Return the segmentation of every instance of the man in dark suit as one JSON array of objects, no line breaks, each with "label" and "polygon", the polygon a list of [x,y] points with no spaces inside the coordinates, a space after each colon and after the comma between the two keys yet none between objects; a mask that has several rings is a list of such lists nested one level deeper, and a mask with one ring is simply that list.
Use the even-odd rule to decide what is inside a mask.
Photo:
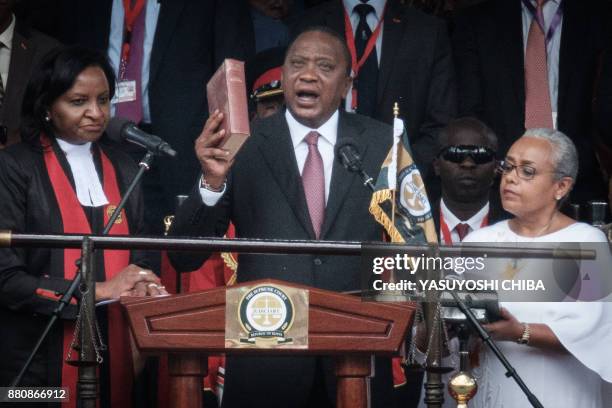
[{"label": "man in dark suit", "polygon": [[[604,28],[608,23],[602,1],[550,0],[542,4],[541,0],[490,0],[466,10],[456,18],[453,42],[459,94],[460,114],[474,115],[492,127],[500,140],[500,152],[503,156],[511,144],[524,133],[526,127],[555,127],[569,136],[577,146],[580,162],[580,169],[571,201],[583,203],[591,199],[603,197],[603,184],[597,170],[592,138],[594,89],[602,54],[606,46]],[[539,93],[550,101],[529,105],[530,88],[528,79],[532,77],[528,62],[534,61],[529,38],[535,27],[540,29],[543,75],[540,81],[534,82],[535,87],[547,81],[548,96],[544,90]],[[532,115],[544,109],[548,111],[546,123],[529,125]],[[610,76],[603,71],[601,75]]]},{"label": "man in dark suit", "polygon": [[439,153],[434,162],[434,171],[441,181],[441,198],[434,207],[433,215],[441,243],[448,245],[462,241],[465,236],[475,230],[499,221],[503,217],[498,190],[492,190],[497,162],[495,158],[498,147],[498,140],[493,131],[482,122],[474,118],[467,117],[451,121],[441,132],[438,141]]},{"label": "man in dark suit", "polygon": [[[355,39],[353,45],[347,40],[350,48],[354,48],[356,61],[368,50],[364,38],[372,39],[374,46],[359,71],[356,82],[357,98],[356,111],[387,123],[391,124],[393,119],[393,104],[397,102],[410,139],[413,156],[422,174],[426,176],[435,155],[435,144],[437,133],[456,113],[456,97],[451,49],[445,23],[414,8],[403,5],[399,0],[369,0],[365,4],[357,0],[332,0],[308,12],[296,28],[296,32],[307,25],[325,25],[346,37],[352,35]],[[350,92],[345,105],[349,111],[356,106],[351,102],[354,93]],[[377,35],[378,24],[382,24]],[[365,46],[363,53],[358,52]]]},{"label": "man in dark suit", "polygon": [[[235,224],[237,237],[248,238],[309,240],[380,240],[383,230],[368,213],[371,194],[361,183],[358,176],[345,170],[335,157],[334,148],[336,143],[349,136],[356,140],[363,159],[363,167],[370,175],[378,172],[391,144],[391,127],[368,118],[339,110],[340,104],[351,84],[348,52],[341,38],[327,28],[315,28],[301,34],[290,46],[282,68],[282,83],[287,109],[253,123],[251,135],[233,161],[224,160],[227,152],[217,147],[224,132],[218,129],[223,117],[218,111],[209,118],[195,148],[203,173],[187,201],[180,207],[171,231],[176,235],[222,235],[230,220]],[[334,385],[332,365],[328,359],[305,358],[235,357],[227,360],[223,407],[247,406],[320,407],[333,406]],[[267,278],[274,278],[336,291],[356,290],[360,286],[359,258],[335,256],[240,254],[237,275],[238,282]],[[390,364],[388,360],[377,365],[372,394],[374,406],[388,407],[392,389]],[[202,262],[203,257],[179,255],[172,259],[179,270],[192,270]]]},{"label": "man in dark suit", "polygon": [[24,92],[32,70],[47,52],[60,45],[57,41],[35,30],[31,29],[13,15],[15,1],[11,0],[0,4],[0,48],[0,71],[2,82],[0,93],[0,148],[20,141],[19,131],[21,114],[21,108]]}]

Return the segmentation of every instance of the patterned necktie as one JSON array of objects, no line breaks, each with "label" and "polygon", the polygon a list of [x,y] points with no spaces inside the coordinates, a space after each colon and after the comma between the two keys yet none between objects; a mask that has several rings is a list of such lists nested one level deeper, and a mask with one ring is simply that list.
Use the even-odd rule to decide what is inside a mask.
[{"label": "patterned necktie", "polygon": [[[378,72],[378,65],[376,47],[374,47],[363,65],[359,70],[358,76],[356,81],[357,91],[357,112],[367,116],[373,116],[375,111],[376,104]],[[354,7],[354,11],[359,14],[359,21],[355,33],[355,45],[357,60],[359,60],[364,52],[368,41],[372,35],[372,31],[366,20],[368,15],[375,12],[373,6],[366,4],[359,4]]]},{"label": "patterned necktie", "polygon": [[302,174],[302,180],[311,221],[316,238],[319,239],[324,218],[325,208],[325,185],[323,161],[317,146],[319,136],[319,132],[312,131],[307,134],[305,140],[308,146],[308,152]]},{"label": "patterned necktie", "polygon": [[460,241],[464,241],[463,240],[468,233],[469,231],[470,226],[468,224],[464,223],[460,223],[456,225],[455,230],[457,233],[459,237]]},{"label": "patterned necktie", "polygon": [[529,31],[525,57],[525,128],[553,128],[552,112],[549,87],[545,33],[543,29],[544,18],[543,17],[543,6],[546,0],[537,0],[537,8],[536,15],[532,20]]},{"label": "patterned necktie", "polygon": [[123,77],[118,80],[134,80],[136,84],[136,99],[132,101],[119,103],[115,106],[117,106],[115,115],[119,117],[124,117],[138,124],[143,119],[142,96],[141,85],[143,57],[144,52],[143,48],[144,44],[146,6],[144,7],[136,19],[132,30],[130,42],[130,49],[129,56]]}]

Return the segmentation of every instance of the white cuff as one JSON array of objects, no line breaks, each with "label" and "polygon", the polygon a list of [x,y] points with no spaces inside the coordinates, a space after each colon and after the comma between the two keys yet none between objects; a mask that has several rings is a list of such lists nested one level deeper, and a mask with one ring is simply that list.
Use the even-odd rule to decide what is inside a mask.
[{"label": "white cuff", "polygon": [[198,181],[200,185],[199,192],[203,203],[207,206],[211,207],[216,205],[224,194],[226,190],[226,183],[223,184],[223,188],[221,191],[217,192],[204,188],[201,183],[201,179]]}]

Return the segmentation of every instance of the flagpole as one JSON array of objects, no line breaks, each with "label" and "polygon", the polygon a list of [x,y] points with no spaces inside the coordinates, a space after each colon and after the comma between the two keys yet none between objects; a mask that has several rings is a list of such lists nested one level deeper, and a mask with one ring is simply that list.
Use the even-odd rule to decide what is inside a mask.
[{"label": "flagpole", "polygon": [[[396,198],[397,184],[395,188],[391,191],[392,195],[392,210],[391,215],[392,223],[395,227],[395,222],[396,202]],[[399,106],[397,102],[394,102],[393,111],[394,119],[397,119],[399,115]],[[397,160],[397,156],[391,159],[393,160]],[[393,143],[395,143],[395,139],[393,137]],[[395,177],[397,177],[396,174]]]}]

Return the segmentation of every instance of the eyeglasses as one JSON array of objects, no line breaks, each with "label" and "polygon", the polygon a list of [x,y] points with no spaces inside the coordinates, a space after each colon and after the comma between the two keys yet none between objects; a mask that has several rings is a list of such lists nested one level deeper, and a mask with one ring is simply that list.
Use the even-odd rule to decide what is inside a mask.
[{"label": "eyeglasses", "polygon": [[438,156],[443,158],[444,160],[459,164],[463,163],[469,156],[476,165],[489,163],[495,159],[495,151],[487,147],[471,145],[459,145],[457,146],[449,146],[441,150]]},{"label": "eyeglasses", "polygon": [[516,172],[519,178],[526,180],[531,180],[538,174],[551,173],[555,174],[558,172],[552,171],[538,171],[535,167],[528,165],[515,165],[508,162],[504,160],[500,162],[498,169],[499,173],[508,174],[516,169]]}]

